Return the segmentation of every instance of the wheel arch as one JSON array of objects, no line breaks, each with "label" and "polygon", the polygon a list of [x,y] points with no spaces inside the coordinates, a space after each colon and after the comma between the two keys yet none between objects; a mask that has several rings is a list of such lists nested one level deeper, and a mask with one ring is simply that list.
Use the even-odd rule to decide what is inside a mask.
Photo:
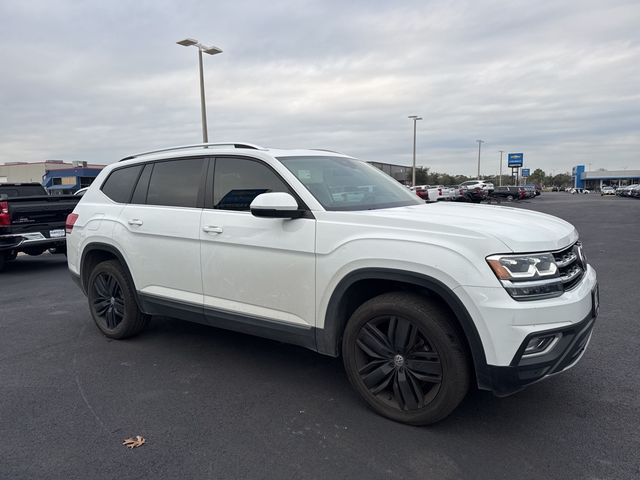
[{"label": "wheel arch", "polygon": [[89,244],[83,249],[80,262],[80,284],[82,289],[85,294],[87,293],[87,284],[93,268],[100,263],[109,260],[116,260],[122,265],[128,280],[133,287],[135,294],[135,298],[139,308],[142,307],[135,284],[127,263],[123,255],[117,248],[112,245],[104,243],[95,242]]},{"label": "wheel arch", "polygon": [[437,279],[420,273],[382,268],[364,268],[349,273],[340,281],[332,293],[326,310],[324,328],[316,330],[316,344],[318,352],[335,357],[339,356],[343,332],[348,320],[355,309],[364,302],[382,293],[394,290],[417,291],[426,296],[433,296],[445,304],[452,312],[463,335],[469,349],[477,382],[480,388],[491,388],[491,375],[487,366],[484,348],[477,329],[469,313],[463,303],[449,287]]}]

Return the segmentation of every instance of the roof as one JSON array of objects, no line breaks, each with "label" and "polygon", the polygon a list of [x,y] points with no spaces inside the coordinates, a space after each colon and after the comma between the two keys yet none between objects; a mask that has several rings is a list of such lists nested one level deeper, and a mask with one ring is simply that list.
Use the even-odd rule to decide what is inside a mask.
[{"label": "roof", "polygon": [[583,180],[606,179],[625,179],[640,178],[640,170],[619,170],[613,171],[590,171],[582,173],[581,177]]},{"label": "roof", "polygon": [[208,143],[168,147],[151,151],[138,153],[121,159],[120,162],[133,160],[146,159],[162,159],[176,155],[183,156],[190,156],[201,155],[204,153],[220,153],[229,154],[248,153],[260,156],[260,152],[264,152],[274,157],[311,156],[327,156],[327,154],[348,157],[348,155],[329,150],[319,149],[279,149],[267,148],[245,142],[218,142],[214,143]]}]

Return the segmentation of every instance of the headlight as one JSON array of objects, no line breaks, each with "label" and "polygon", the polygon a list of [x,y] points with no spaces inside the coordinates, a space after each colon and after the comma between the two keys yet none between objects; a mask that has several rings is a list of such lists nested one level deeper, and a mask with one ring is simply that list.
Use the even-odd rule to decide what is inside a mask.
[{"label": "headlight", "polygon": [[495,274],[509,294],[516,300],[530,300],[560,296],[564,291],[559,269],[553,254],[549,253],[540,253],[538,254],[510,255],[495,255],[487,257],[487,261]]}]

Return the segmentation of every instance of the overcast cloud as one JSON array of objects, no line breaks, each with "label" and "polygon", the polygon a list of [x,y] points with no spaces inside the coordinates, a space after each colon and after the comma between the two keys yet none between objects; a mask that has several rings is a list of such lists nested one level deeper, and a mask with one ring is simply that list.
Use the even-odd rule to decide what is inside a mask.
[{"label": "overcast cloud", "polygon": [[418,123],[418,163],[441,172],[475,174],[478,138],[484,139],[482,174],[496,174],[500,150],[525,153],[525,166],[559,173],[578,163],[591,163],[593,168],[640,169],[640,3],[636,1],[343,1],[56,1],[0,0],[0,161],[84,160],[108,164],[132,152],[201,141],[196,49],[177,46],[175,41],[189,36],[224,49],[224,54],[204,57],[210,140],[245,141],[273,147],[329,148],[369,160],[406,164],[411,162],[412,123],[406,116],[417,113],[425,118]]}]

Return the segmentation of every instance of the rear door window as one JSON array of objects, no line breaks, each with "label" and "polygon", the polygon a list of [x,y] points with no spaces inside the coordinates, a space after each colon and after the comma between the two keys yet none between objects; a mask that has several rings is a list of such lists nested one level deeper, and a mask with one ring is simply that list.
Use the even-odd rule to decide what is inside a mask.
[{"label": "rear door window", "polygon": [[199,190],[204,174],[205,158],[195,158],[155,162],[149,183],[146,203],[150,205],[158,205],[182,207],[197,207]]}]

